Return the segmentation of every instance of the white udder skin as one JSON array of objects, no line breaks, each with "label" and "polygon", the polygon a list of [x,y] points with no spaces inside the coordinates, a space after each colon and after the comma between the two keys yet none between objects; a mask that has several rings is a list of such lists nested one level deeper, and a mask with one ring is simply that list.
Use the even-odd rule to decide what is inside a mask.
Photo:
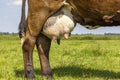
[{"label": "white udder skin", "polygon": [[43,30],[43,34],[45,34],[47,36],[51,39],[61,39],[59,38],[64,37],[66,40],[69,36],[69,32],[70,34],[71,32],[74,28],[75,27],[75,23],[73,19],[73,15],[71,13],[71,9],[67,6],[66,6],[62,8],[60,12],[64,12],[60,14],[56,16],[57,15],[54,15],[48,18],[48,19],[44,25]]}]

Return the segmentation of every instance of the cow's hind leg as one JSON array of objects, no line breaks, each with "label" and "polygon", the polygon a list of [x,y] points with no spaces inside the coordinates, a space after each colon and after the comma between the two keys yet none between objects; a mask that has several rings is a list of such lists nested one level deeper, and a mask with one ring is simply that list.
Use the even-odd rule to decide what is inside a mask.
[{"label": "cow's hind leg", "polygon": [[36,38],[35,37],[31,37],[29,34],[25,34],[27,35],[21,39],[23,39],[22,49],[23,53],[24,65],[24,76],[27,78],[35,78],[34,72],[33,61],[33,51],[36,40]]},{"label": "cow's hind leg", "polygon": [[52,72],[50,67],[49,58],[49,52],[51,44],[51,40],[42,34],[40,34],[38,39],[37,40],[36,47],[37,45],[38,53],[39,57],[41,66],[42,76],[50,79],[51,78],[52,80]]},{"label": "cow's hind leg", "polygon": [[[37,8],[40,10],[36,10],[36,8],[34,12],[34,9],[30,8],[33,9],[28,12],[28,17],[26,23],[26,30],[25,39],[23,44],[23,48],[22,46],[23,50],[24,65],[25,67],[24,66],[25,73],[25,77],[29,78],[33,78],[36,76],[34,76],[33,61],[32,57],[33,55],[33,50],[36,43],[36,40],[38,36],[42,29],[42,27],[49,13],[49,12],[48,10],[43,8],[44,9],[41,9]],[[30,0],[33,1],[34,3],[34,0]],[[29,4],[35,6],[31,3],[32,4]],[[30,6],[28,6],[30,7],[32,6]],[[39,12],[36,12],[37,11]]]}]

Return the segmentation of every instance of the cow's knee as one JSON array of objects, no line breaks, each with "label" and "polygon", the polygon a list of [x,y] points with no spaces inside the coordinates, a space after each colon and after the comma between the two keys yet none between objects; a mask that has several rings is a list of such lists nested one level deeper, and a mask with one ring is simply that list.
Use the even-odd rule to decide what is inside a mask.
[{"label": "cow's knee", "polygon": [[33,49],[36,42],[36,37],[25,37],[21,38],[22,49],[28,52],[31,52]]}]

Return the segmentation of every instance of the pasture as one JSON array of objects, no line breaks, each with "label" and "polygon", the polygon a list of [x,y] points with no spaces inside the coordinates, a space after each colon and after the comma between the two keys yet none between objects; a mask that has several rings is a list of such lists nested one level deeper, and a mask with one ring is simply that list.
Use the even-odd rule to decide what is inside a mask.
[{"label": "pasture", "polygon": [[[58,45],[54,42],[52,42],[52,44],[50,54],[50,61],[53,73],[54,79],[55,80],[120,80],[120,36],[101,36],[93,35],[95,36],[89,35],[74,35],[68,40],[61,40],[61,44],[59,45]],[[21,46],[20,39],[19,41],[18,35],[0,35],[0,80],[24,80],[23,75],[23,59],[22,55]],[[38,80],[42,80],[41,73],[38,56],[37,54],[37,50],[35,48],[34,53],[34,63],[36,78]]]}]

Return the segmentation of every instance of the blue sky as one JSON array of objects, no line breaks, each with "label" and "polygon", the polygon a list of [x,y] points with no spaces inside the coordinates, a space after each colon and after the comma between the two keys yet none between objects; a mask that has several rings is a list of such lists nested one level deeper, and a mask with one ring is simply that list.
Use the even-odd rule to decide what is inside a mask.
[{"label": "blue sky", "polygon": [[[21,0],[0,0],[0,32],[10,32],[10,33],[14,32],[18,32],[18,25],[20,20],[21,14]],[[120,27],[111,27],[107,28],[109,27],[100,28],[93,30],[89,30],[80,25],[77,25],[75,29],[74,29],[72,33],[77,34],[91,33],[96,34],[112,33],[120,33]]]}]

